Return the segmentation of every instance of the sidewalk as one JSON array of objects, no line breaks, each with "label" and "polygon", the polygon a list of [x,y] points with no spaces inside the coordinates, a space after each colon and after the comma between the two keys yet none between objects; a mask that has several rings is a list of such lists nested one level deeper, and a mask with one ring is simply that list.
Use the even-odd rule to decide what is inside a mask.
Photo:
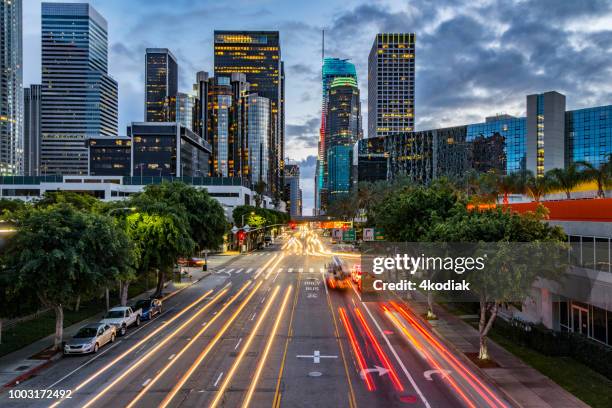
[{"label": "sidewalk", "polygon": [[[496,368],[479,368],[470,361],[471,365],[477,370],[481,371],[487,379],[501,390],[511,402],[518,406],[528,408],[572,408],[589,407],[587,405],[557,384],[509,352],[492,341],[488,339],[488,347],[491,358],[500,366]],[[434,310],[439,320],[430,322],[433,330],[457,350],[462,353],[477,353],[479,349],[479,334],[477,330],[460,318],[450,313],[437,305]],[[427,307],[425,302],[408,301],[410,308],[417,314],[421,316],[426,315]]]},{"label": "sidewalk", "polygon": [[[4,356],[0,357],[0,392],[7,386],[12,386],[27,379],[48,366],[54,361],[61,358],[62,354],[58,353],[49,358],[33,358],[38,354],[47,349],[53,344],[53,339],[54,335],[52,334],[11,353]],[[208,256],[208,271],[204,272],[201,268],[188,268],[192,277],[192,281],[185,281],[177,288],[172,281],[167,284],[164,293],[169,295],[190,286],[185,284],[194,283],[206,277],[217,268],[233,260],[240,255],[232,253],[230,254],[217,254]],[[74,335],[84,325],[98,321],[103,317],[104,312],[100,312],[92,317],[64,328],[64,340],[68,339]],[[148,291],[128,300],[129,305],[140,299],[147,298],[153,293],[154,289]],[[111,302],[116,301],[116,299],[112,299]]]}]

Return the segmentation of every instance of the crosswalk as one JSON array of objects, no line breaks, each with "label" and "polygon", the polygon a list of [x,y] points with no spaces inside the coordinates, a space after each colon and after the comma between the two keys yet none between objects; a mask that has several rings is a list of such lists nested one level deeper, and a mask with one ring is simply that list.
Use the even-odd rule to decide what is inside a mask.
[{"label": "crosswalk", "polygon": [[[263,268],[227,268],[223,267],[214,271],[214,272],[218,274],[237,275],[242,274],[246,274],[246,275],[254,273],[257,275],[263,272]],[[312,267],[307,268],[299,267],[300,268],[291,267],[285,268],[281,267],[273,271],[280,273],[286,272],[287,273],[312,273],[325,272],[323,267],[317,269]]]}]

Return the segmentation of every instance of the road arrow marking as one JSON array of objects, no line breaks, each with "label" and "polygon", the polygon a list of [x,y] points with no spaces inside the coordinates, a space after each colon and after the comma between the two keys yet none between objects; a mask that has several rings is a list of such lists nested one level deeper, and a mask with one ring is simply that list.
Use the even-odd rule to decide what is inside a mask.
[{"label": "road arrow marking", "polygon": [[440,374],[443,379],[447,377],[452,372],[449,370],[443,370],[431,369],[433,370],[428,370],[424,372],[424,377],[429,381],[433,381],[433,377],[432,379],[433,374]]},{"label": "road arrow marking", "polygon": [[306,358],[310,359],[311,358],[313,359],[313,363],[320,363],[320,359],[324,358],[337,359],[338,355],[321,355],[319,350],[315,350],[313,354],[314,355],[296,355],[297,358]]},{"label": "road arrow marking", "polygon": [[363,369],[360,373],[361,378],[364,379],[367,373],[373,373],[377,372],[379,376],[382,376],[388,373],[389,371],[388,369],[376,365],[372,368]]}]

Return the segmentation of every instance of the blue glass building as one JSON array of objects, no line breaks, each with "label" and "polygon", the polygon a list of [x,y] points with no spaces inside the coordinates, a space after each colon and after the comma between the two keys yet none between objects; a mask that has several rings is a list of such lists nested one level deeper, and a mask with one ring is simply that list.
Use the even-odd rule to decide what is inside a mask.
[{"label": "blue glass building", "polygon": [[612,154],[612,105],[603,106],[570,111],[566,112],[565,119],[565,123],[568,147],[567,162],[585,161],[597,166],[608,160],[608,156]]}]

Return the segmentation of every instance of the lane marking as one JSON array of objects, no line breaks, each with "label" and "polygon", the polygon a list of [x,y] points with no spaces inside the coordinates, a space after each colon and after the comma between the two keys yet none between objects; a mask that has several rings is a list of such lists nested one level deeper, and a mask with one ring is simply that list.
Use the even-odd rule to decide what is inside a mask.
[{"label": "lane marking", "polygon": [[142,387],[145,387],[151,380],[151,378],[148,378],[142,385]]},{"label": "lane marking", "polygon": [[309,268],[309,273],[314,273],[314,268],[310,267],[312,268]]},{"label": "lane marking", "polygon": [[257,313],[254,313],[249,320],[251,321],[254,320],[255,316],[256,318]]},{"label": "lane marking", "polygon": [[237,270],[233,273],[237,274],[240,274],[243,270],[245,268],[241,268]]},{"label": "lane marking", "polygon": [[172,360],[175,356],[175,354],[171,354],[173,355],[169,356],[168,360]]},{"label": "lane marking", "polygon": [[429,403],[419,388],[396,351],[390,342],[387,336],[384,332],[379,324],[369,309],[365,302],[361,302],[364,308],[370,317],[378,331],[380,332],[387,345],[391,351],[402,370],[417,393],[427,408],[431,408]]},{"label": "lane marking", "polygon": [[292,273],[293,272],[293,268],[288,268],[288,273]]},{"label": "lane marking", "polygon": [[245,274],[250,274],[253,270],[253,268],[248,268],[245,272]]},{"label": "lane marking", "polygon": [[222,377],[224,373],[222,371],[217,378],[213,385],[214,387],[218,387],[217,386]]},{"label": "lane marking", "polygon": [[298,271],[298,273],[303,273],[303,268],[299,268]]},{"label": "lane marking", "polygon": [[234,348],[235,351],[237,348],[238,348],[242,341],[242,338],[240,338]]}]

